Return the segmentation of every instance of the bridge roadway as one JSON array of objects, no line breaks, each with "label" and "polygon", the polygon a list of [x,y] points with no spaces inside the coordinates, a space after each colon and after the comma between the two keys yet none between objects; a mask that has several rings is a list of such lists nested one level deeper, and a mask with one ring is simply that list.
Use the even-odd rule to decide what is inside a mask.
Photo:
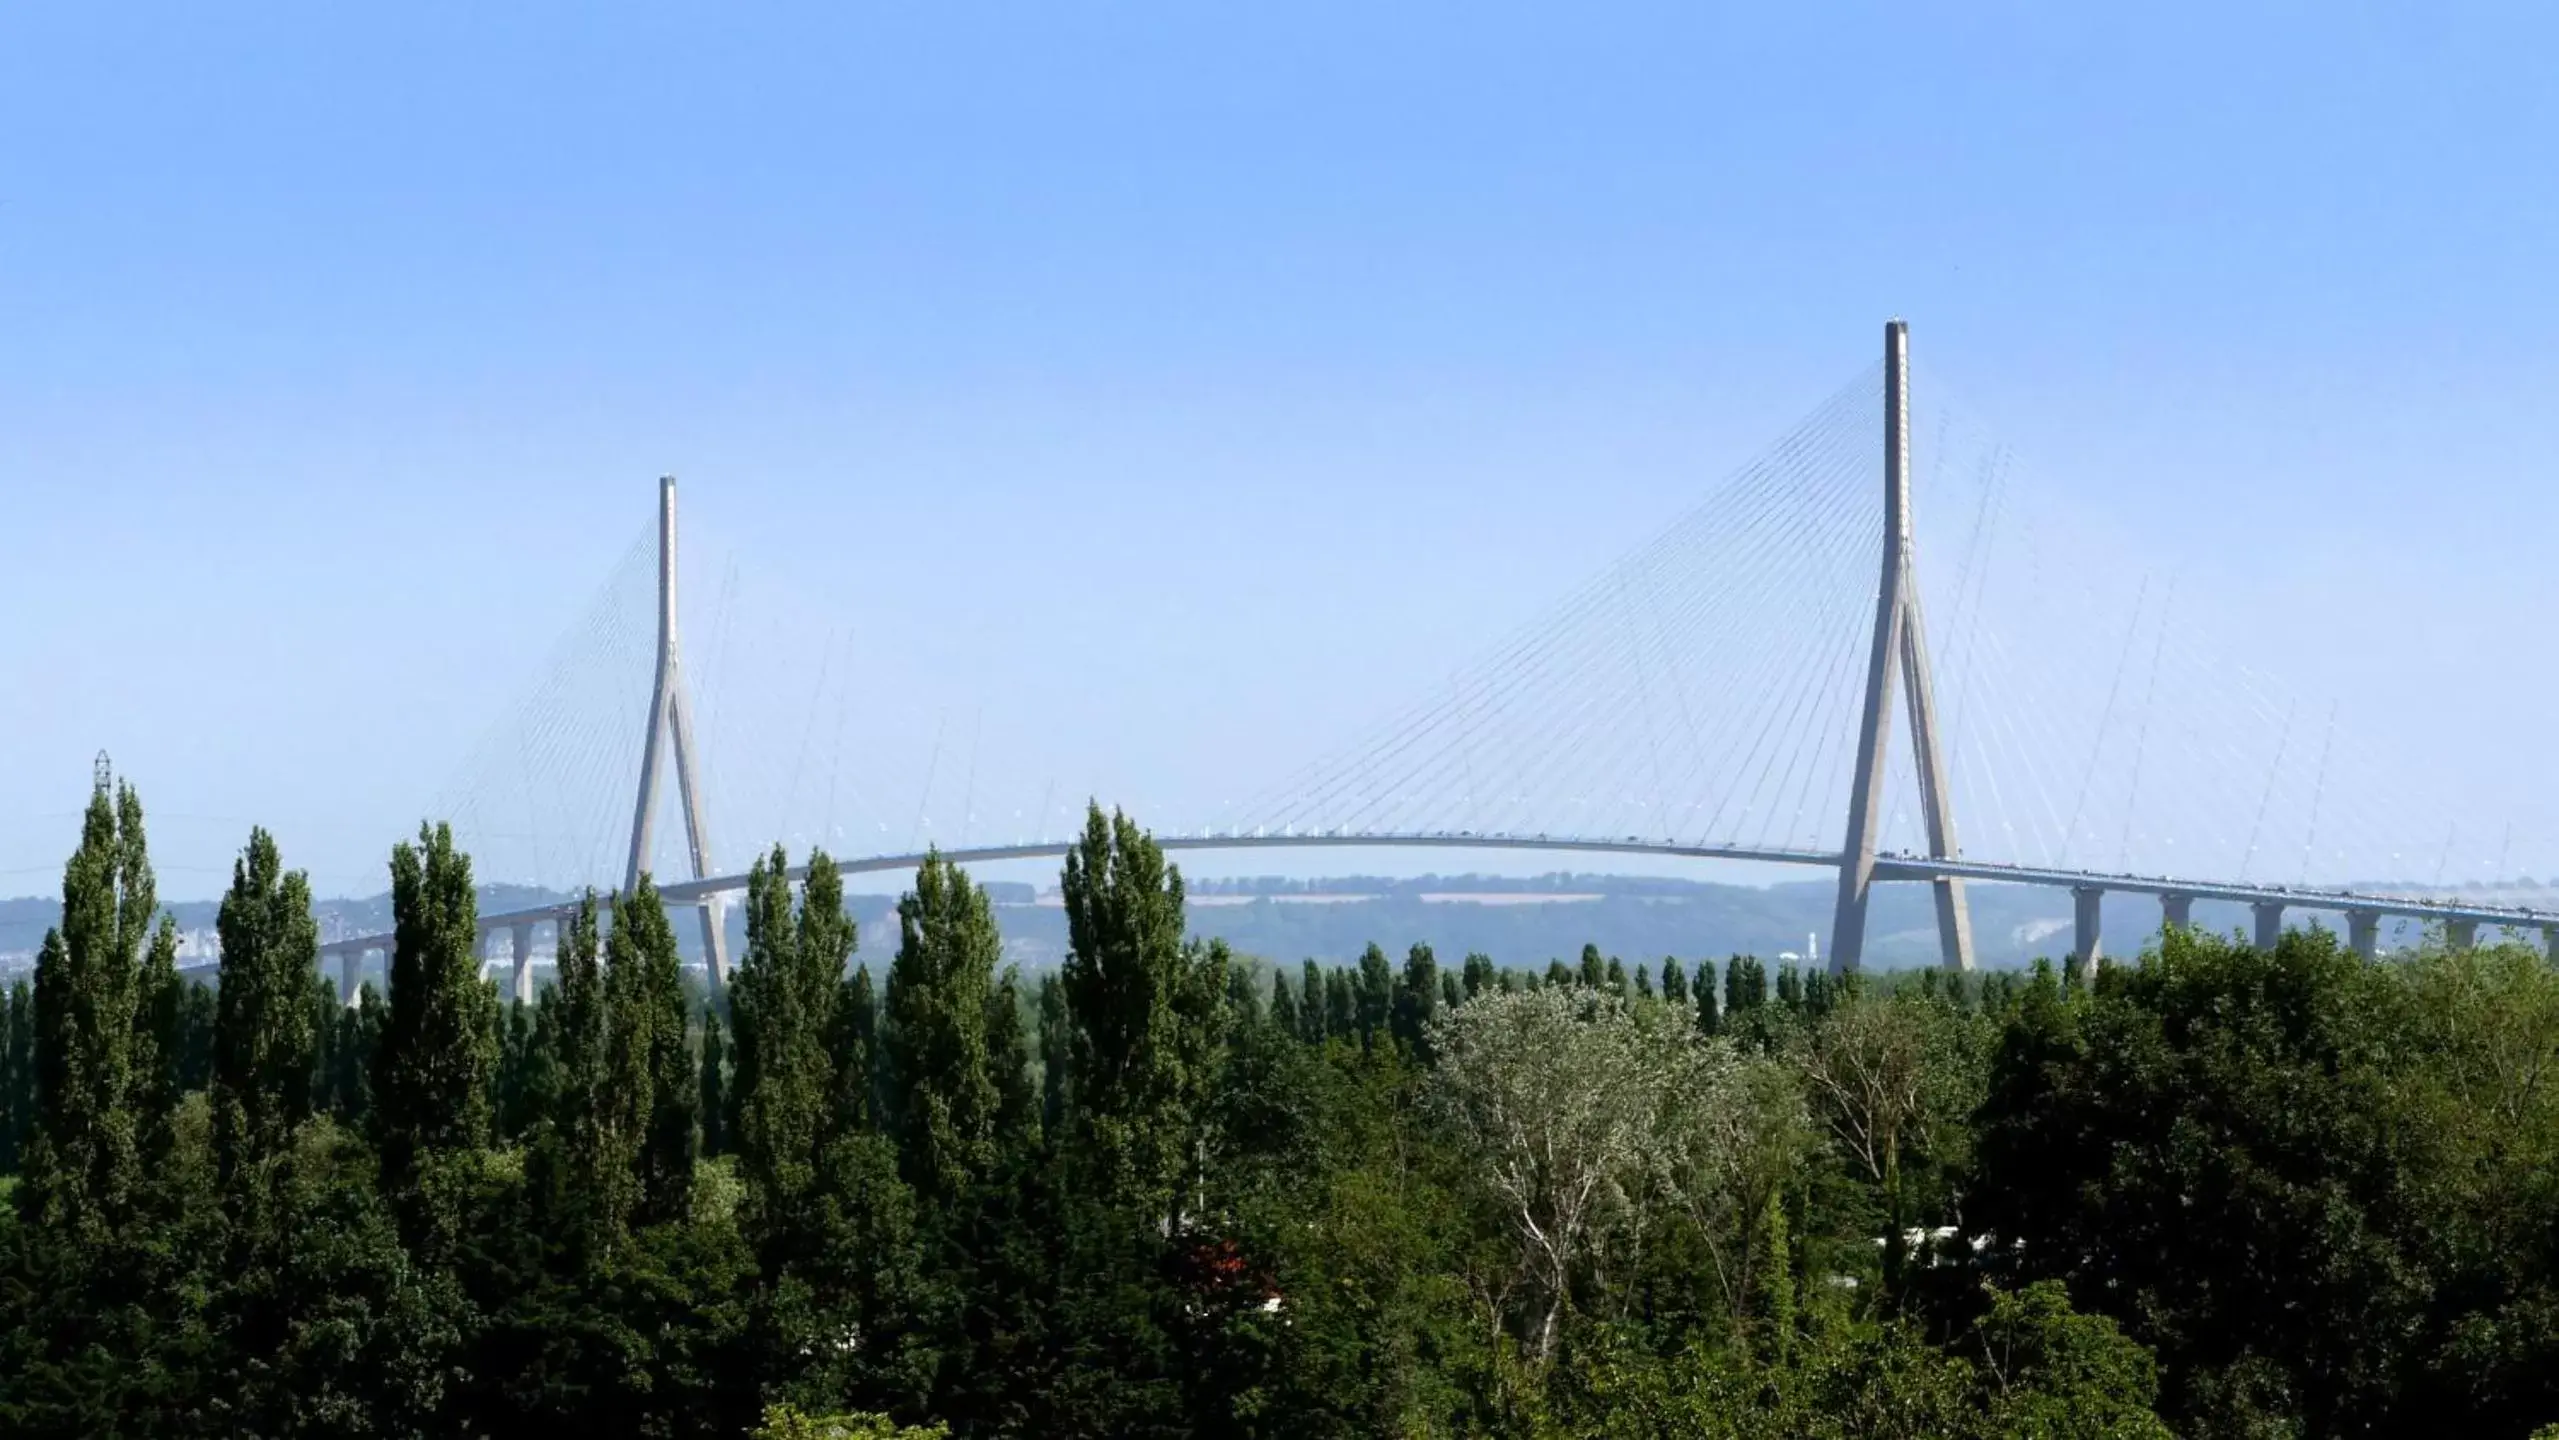
[{"label": "bridge roadway", "polygon": [[[2163,903],[2163,925],[2185,925],[2195,900],[2237,902],[2252,907],[2256,943],[2270,947],[2280,935],[2286,909],[2342,913],[2355,951],[2375,954],[2381,920],[2402,918],[2444,925],[2450,944],[2468,946],[2480,925],[2539,930],[2559,958],[2559,911],[2287,885],[2211,881],[2042,867],[1887,852],[1875,858],[1876,880],[1925,881],[1942,877],[2070,889],[2075,898],[2073,961],[2088,964],[2102,954],[2098,901],[2108,892],[2154,895]],[[1631,855],[1746,861],[1837,869],[1843,858],[1837,851],[1739,845],[1700,845],[1632,837],[1613,839],[1512,834],[1323,832],[1319,833],[1157,835],[1156,842],[1168,852],[1287,849],[1427,848]],[[515,993],[528,994],[530,937],[535,924],[559,924],[572,907],[551,905],[478,916],[482,956],[489,958],[495,934],[511,935]],[[965,864],[1064,857],[1075,841],[1043,841],[945,850],[944,857]],[[744,890],[748,876],[740,873],[663,885],[659,894],[669,904],[701,901]],[[343,976],[351,982],[364,953],[389,950],[393,936],[383,932],[325,941],[321,955],[339,957]],[[846,875],[913,870],[925,854],[912,852],[839,860],[838,872]],[[804,867],[792,867],[789,878],[804,878]]]}]

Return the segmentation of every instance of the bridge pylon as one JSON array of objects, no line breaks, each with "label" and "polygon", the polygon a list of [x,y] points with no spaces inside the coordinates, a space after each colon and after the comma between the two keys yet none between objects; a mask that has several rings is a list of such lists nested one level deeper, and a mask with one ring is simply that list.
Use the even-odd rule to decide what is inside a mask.
[{"label": "bridge pylon", "polygon": [[[662,752],[672,749],[693,880],[710,879],[714,873],[699,776],[700,755],[695,741],[680,659],[676,602],[677,517],[675,477],[663,476],[660,481],[658,600],[656,663],[624,890],[634,891],[651,858],[653,821],[658,807]],[[698,907],[704,955],[714,988],[726,985],[727,969],[721,908],[717,896],[704,896]]]},{"label": "bridge pylon", "polygon": [[[1930,856],[1955,859],[1959,853],[1914,567],[1909,489],[1908,326],[1897,318],[1885,327],[1884,435],[1885,528],[1877,606],[1832,937],[1831,970],[1836,973],[1856,972],[1861,966],[1868,902],[1873,882],[1894,688],[1898,679],[1910,717],[1915,765]],[[1961,877],[1932,878],[1943,965],[1950,970],[1969,970],[1974,966],[1968,905]]]}]

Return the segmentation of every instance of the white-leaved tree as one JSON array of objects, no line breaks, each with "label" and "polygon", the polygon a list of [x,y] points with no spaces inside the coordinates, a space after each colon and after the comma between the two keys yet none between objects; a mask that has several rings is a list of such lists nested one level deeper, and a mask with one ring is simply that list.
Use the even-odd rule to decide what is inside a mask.
[{"label": "white-leaved tree", "polygon": [[1667,1194],[1660,1182],[1670,1170],[1695,1168],[1684,1156],[1713,1131],[1696,1123],[1698,1115],[1722,1108],[1736,1065],[1722,1043],[1699,1035],[1686,1014],[1652,1002],[1629,1002],[1604,991],[1552,985],[1518,993],[1487,993],[1437,1017],[1428,1031],[1436,1060],[1427,1100],[1504,1214],[1517,1245],[1515,1280],[1529,1299],[1527,1347],[1540,1365],[1551,1359],[1578,1280],[1602,1290],[1611,1245],[1638,1245]]}]

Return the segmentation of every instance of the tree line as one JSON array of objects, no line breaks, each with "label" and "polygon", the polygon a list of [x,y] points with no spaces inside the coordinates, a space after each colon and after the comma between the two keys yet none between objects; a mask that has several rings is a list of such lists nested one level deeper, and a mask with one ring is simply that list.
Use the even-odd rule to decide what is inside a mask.
[{"label": "tree line", "polygon": [[828,856],[763,855],[749,873],[744,954],[717,994],[688,977],[654,886],[583,898],[563,928],[555,980],[531,1004],[505,1002],[479,971],[471,864],[439,825],[394,849],[388,986],[343,1005],[320,975],[308,883],[254,830],[219,909],[219,984],[182,981],[132,790],[96,790],[33,976],[0,1004],[0,1432],[30,1435],[388,1435],[1908,1437],[2523,1435],[2559,1415],[2559,976],[2526,948],[2434,949],[2374,964],[2310,930],[2267,950],[2192,932],[2097,972],[1843,978],[1755,960],[1625,962],[1590,949],[1537,972],[1370,947],[1353,966],[1271,966],[1185,934],[1182,876],[1134,821],[1093,808],[1062,870],[1068,959],[1036,978],[1007,967],[986,891],[938,855],[920,864],[875,979]]}]

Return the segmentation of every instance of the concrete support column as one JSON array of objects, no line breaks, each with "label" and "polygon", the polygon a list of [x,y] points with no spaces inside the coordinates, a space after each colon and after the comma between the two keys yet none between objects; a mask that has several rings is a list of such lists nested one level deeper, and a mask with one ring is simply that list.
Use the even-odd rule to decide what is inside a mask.
[{"label": "concrete support column", "polygon": [[2357,955],[2368,960],[2377,956],[2380,915],[2369,911],[2349,911],[2347,915],[2350,949]]},{"label": "concrete support column", "polygon": [[706,972],[711,990],[716,993],[725,989],[729,978],[724,929],[724,908],[720,896],[705,896],[699,907],[699,918],[704,939]]},{"label": "concrete support column", "polygon": [[2195,897],[2187,894],[2167,893],[2160,897],[2163,931],[2191,929],[2191,913]]},{"label": "concrete support column", "polygon": [[2103,890],[2095,887],[2073,887],[2074,911],[2074,942],[2070,960],[2072,970],[2083,977],[2092,975],[2102,956],[2101,926]]},{"label": "concrete support column", "polygon": [[[1908,482],[1909,458],[1907,325],[1895,319],[1886,326],[1884,460],[1884,526],[1876,616],[1850,794],[1833,931],[1831,971],[1846,974],[1860,969],[1886,768],[1892,694],[1898,679],[1911,717],[1914,767],[1931,858],[1955,859],[1959,852],[1946,766],[1912,564],[1912,529]],[[1941,875],[1932,880],[1944,966],[1957,972],[1973,969],[1968,901],[1961,878]],[[706,932],[713,928],[713,915],[705,910]]]},{"label": "concrete support column", "polygon": [[2559,926],[2546,926],[2543,931],[2547,956],[2555,963],[2559,963]]},{"label": "concrete support column", "polygon": [[2467,951],[2474,945],[2477,925],[2475,921],[2461,920],[2447,921],[2446,930],[2448,946],[2453,951]]},{"label": "concrete support column", "polygon": [[2283,929],[2284,903],[2277,901],[2259,901],[2251,904],[2254,920],[2254,944],[2260,950],[2272,950],[2279,944]]},{"label": "concrete support column", "polygon": [[354,1006],[359,992],[359,981],[364,951],[359,947],[350,947],[339,951],[340,973],[340,999],[343,1006]]},{"label": "concrete support column", "polygon": [[533,998],[531,969],[533,926],[531,922],[519,921],[513,924],[510,931],[512,968],[511,993],[517,1002],[530,1003]]}]

